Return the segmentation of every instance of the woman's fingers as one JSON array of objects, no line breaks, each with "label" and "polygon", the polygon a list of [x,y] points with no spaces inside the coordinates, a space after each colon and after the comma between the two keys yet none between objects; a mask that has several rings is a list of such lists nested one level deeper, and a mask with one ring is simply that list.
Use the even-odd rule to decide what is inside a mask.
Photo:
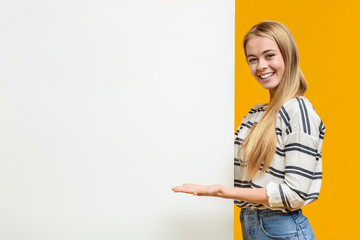
[{"label": "woman's fingers", "polygon": [[196,185],[195,184],[191,184],[187,183],[185,184],[184,184],[181,186],[177,186],[173,188],[172,188],[175,192],[175,190],[188,189],[192,188]]},{"label": "woman's fingers", "polygon": [[186,183],[181,186],[192,187],[193,187],[197,185],[197,184],[190,183]]},{"label": "woman's fingers", "polygon": [[177,192],[181,192],[185,193],[194,194],[194,184],[184,184],[181,186],[177,186],[172,189],[173,191]]},{"label": "woman's fingers", "polygon": [[194,184],[190,184],[186,183],[188,184],[184,184],[181,186],[177,186],[171,189],[175,192],[179,192],[191,194],[199,196],[219,196],[219,195],[221,192],[221,188],[222,186],[217,184],[215,185],[204,185]]},{"label": "woman's fingers", "polygon": [[179,192],[192,193],[193,189],[193,187],[191,186],[186,186],[182,185],[184,186],[178,186],[173,188],[172,190],[176,192]]},{"label": "woman's fingers", "polygon": [[207,186],[203,185],[196,184],[192,184],[186,183],[188,184],[184,184],[181,186],[177,186],[171,189],[175,192],[179,192],[191,194],[195,195],[199,195],[199,196],[203,195],[204,189]]}]

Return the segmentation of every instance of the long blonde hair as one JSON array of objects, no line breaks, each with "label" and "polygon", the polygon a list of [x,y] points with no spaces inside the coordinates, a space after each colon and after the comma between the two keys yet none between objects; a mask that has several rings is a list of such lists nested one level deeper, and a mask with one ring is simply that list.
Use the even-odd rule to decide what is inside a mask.
[{"label": "long blonde hair", "polygon": [[277,144],[276,127],[276,119],[280,109],[284,103],[294,97],[301,96],[307,91],[307,82],[299,67],[299,55],[296,43],[290,31],[281,23],[273,21],[264,21],[251,28],[249,32],[245,36],[243,42],[243,49],[246,57],[246,45],[249,40],[256,36],[266,37],[275,41],[277,44],[284,60],[285,67],[282,79],[273,94],[261,120],[251,128],[241,147],[239,148],[238,155],[243,149],[243,156],[248,162],[246,174],[248,179],[253,179],[258,172],[262,164],[263,164],[260,174],[263,174],[268,168],[271,163],[275,153]]}]

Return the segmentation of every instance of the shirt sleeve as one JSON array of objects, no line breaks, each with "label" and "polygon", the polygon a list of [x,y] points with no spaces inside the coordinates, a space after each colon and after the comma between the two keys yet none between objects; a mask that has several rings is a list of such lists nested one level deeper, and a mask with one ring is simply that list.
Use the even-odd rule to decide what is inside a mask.
[{"label": "shirt sleeve", "polygon": [[322,120],[318,116],[310,103],[302,98],[296,98],[296,100],[281,108],[279,114],[282,132],[283,149],[285,156],[285,173],[284,182],[279,184],[271,180],[266,186],[267,195],[270,207],[285,209],[292,211],[300,208],[318,198],[321,186],[322,178],[322,160],[321,151],[325,130]]}]

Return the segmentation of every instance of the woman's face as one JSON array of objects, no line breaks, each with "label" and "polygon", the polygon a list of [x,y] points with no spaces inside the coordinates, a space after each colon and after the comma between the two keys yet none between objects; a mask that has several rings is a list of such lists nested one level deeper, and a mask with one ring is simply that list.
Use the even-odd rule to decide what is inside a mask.
[{"label": "woman's face", "polygon": [[271,94],[279,84],[283,76],[285,67],[284,61],[281,53],[276,42],[273,40],[266,37],[256,36],[247,41],[246,47],[247,59],[252,76],[266,89],[269,89]]}]

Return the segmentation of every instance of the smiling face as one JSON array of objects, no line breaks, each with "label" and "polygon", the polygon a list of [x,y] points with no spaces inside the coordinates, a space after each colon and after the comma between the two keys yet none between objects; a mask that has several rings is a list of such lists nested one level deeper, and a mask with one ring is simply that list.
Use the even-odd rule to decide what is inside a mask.
[{"label": "smiling face", "polygon": [[279,48],[276,42],[270,38],[259,36],[254,36],[246,42],[246,47],[247,61],[249,65],[250,71],[253,76],[264,88],[269,90],[271,95],[279,84],[284,74],[285,66],[283,58]]}]

